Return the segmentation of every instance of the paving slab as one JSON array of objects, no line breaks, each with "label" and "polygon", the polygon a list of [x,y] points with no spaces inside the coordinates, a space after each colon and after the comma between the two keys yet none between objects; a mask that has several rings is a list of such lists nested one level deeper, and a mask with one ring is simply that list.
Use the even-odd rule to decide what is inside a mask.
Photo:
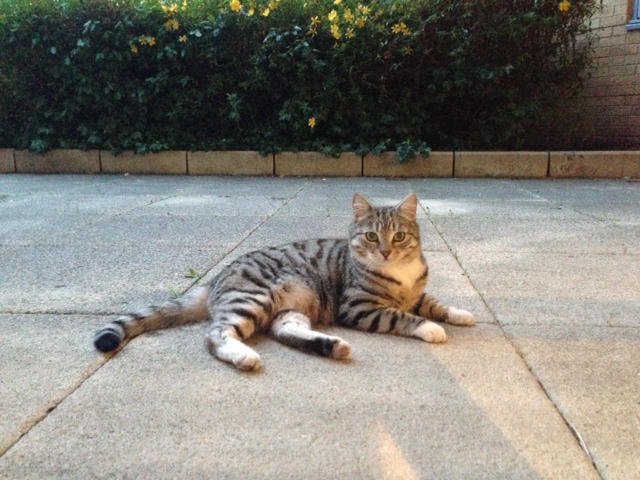
[{"label": "paving slab", "polygon": [[440,347],[406,339],[339,329],[330,330],[351,342],[355,351],[353,362],[342,363],[303,354],[260,337],[252,344],[262,355],[266,366],[260,374],[244,375],[210,357],[201,344],[201,326],[147,335],[133,341],[28,433],[0,461],[0,474],[12,478],[35,478],[65,476],[77,478],[108,477],[163,478],[383,478],[383,474],[399,465],[414,478],[553,478],[599,478],[564,423],[497,326],[484,325],[475,329],[451,328],[453,341]]},{"label": "paving slab", "polygon": [[195,195],[207,195],[226,196],[232,198],[239,198],[247,201],[256,196],[265,196],[274,197],[274,199],[291,199],[313,181],[307,178],[289,178],[285,179],[265,177],[223,177],[206,177],[192,178],[192,180],[198,180],[198,182],[189,182],[188,193]]},{"label": "paving slab", "polygon": [[586,218],[569,221],[551,218],[520,218],[493,216],[485,218],[454,214],[447,217],[433,218],[436,227],[454,251],[511,252],[530,252],[587,254],[640,254],[640,244],[636,226],[622,226]]},{"label": "paving slab", "polygon": [[10,315],[0,314],[0,342],[3,351],[0,363],[0,456],[16,442],[37,423],[44,418],[104,363],[106,359],[95,354],[87,334],[99,320],[94,317],[59,315]]},{"label": "paving slab", "polygon": [[226,254],[229,248],[206,245],[155,244],[151,247],[144,243],[134,243],[127,245],[92,244],[13,246],[0,247],[0,264],[3,270],[0,280],[0,312],[23,313],[128,313],[148,305],[166,300],[172,291],[185,289],[192,282],[183,276],[192,268],[198,272],[206,272]]},{"label": "paving slab", "polygon": [[[362,177],[360,178],[317,178],[313,179],[297,194],[296,198],[321,197],[328,197],[327,192],[330,191],[332,196],[337,196],[350,200],[355,192],[362,194],[367,198],[380,197],[392,199],[398,203],[412,192],[412,186],[406,181],[399,181],[394,179],[380,178]],[[348,209],[349,203],[345,206]]]},{"label": "paving slab", "polygon": [[[56,236],[53,242],[67,244],[104,244],[109,247],[145,243],[149,245],[170,244],[188,245],[234,246],[269,218],[265,216],[237,216],[232,223],[227,216],[212,214],[205,219],[201,215],[171,214],[162,214],[159,209],[150,215],[145,208],[144,212],[139,210],[130,214],[107,217],[99,221],[79,227],[62,236]],[[258,208],[255,213],[262,213]]]},{"label": "paving slab", "polygon": [[509,326],[504,329],[523,354],[524,358],[562,414],[581,437],[596,465],[606,479],[629,479],[640,478],[640,464],[637,459],[640,448],[640,367],[637,356],[640,349],[640,329],[637,325],[632,328],[605,328],[579,325],[573,326]]},{"label": "paving slab", "polygon": [[[517,200],[536,199],[537,197],[527,190],[518,188],[519,183],[526,180],[511,181],[513,180],[485,179],[417,179],[409,179],[409,182],[421,200],[435,199],[464,200],[474,199],[495,200]],[[531,182],[526,184],[535,186],[536,182]]]},{"label": "paving slab", "polygon": [[601,220],[608,220],[617,224],[631,223],[640,224],[640,211],[637,207],[640,203],[640,188],[637,181],[611,181],[575,180],[573,181],[558,181],[529,183],[523,182],[520,187],[533,194],[573,209],[577,212]]},{"label": "paving slab", "polygon": [[640,326],[640,298],[638,294],[640,283],[640,255],[594,255],[499,252],[466,252],[457,254],[461,265],[501,324],[540,325]]},{"label": "paving slab", "polygon": [[0,175],[0,194],[39,195],[48,195],[62,192],[67,195],[82,191],[86,188],[97,184],[106,180],[105,176],[79,175],[68,175],[64,174],[52,175],[22,174],[17,175]]}]

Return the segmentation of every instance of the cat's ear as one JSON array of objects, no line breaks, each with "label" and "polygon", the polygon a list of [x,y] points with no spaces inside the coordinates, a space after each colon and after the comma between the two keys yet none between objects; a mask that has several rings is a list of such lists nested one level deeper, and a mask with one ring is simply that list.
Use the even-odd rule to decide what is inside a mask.
[{"label": "cat's ear", "polygon": [[403,216],[415,222],[417,211],[418,199],[416,194],[412,193],[403,200],[397,208],[397,211]]},{"label": "cat's ear", "polygon": [[352,204],[355,221],[358,221],[373,210],[373,208],[366,198],[356,192],[354,195]]}]

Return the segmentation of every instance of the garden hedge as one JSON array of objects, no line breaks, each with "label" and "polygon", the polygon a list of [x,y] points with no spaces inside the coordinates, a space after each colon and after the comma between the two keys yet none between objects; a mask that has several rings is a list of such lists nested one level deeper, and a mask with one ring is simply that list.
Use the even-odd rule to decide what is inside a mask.
[{"label": "garden hedge", "polygon": [[192,150],[315,150],[327,153],[398,149],[404,157],[419,149],[515,149],[534,146],[530,133],[541,123],[557,100],[578,89],[591,63],[589,20],[596,7],[592,0],[361,0],[186,0],[179,3],[135,0],[4,0],[0,6],[0,146],[43,151],[52,148],[70,148],[151,151],[169,149]]}]

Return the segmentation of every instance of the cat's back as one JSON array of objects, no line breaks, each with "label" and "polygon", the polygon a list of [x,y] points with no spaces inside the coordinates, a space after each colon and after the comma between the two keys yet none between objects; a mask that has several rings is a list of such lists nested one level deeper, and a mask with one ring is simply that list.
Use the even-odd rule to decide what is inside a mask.
[{"label": "cat's back", "polygon": [[217,285],[221,282],[229,281],[232,277],[250,279],[255,283],[267,285],[285,277],[296,276],[314,283],[329,283],[334,284],[341,281],[344,271],[349,247],[347,239],[310,239],[256,250],[246,254],[233,261],[214,281]]}]

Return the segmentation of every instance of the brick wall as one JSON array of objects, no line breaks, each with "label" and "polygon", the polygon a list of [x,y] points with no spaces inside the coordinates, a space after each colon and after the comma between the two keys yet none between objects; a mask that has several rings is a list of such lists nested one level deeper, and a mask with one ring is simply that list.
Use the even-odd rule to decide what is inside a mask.
[{"label": "brick wall", "polygon": [[593,23],[594,32],[597,38],[594,44],[595,52],[596,69],[586,84],[586,88],[574,102],[580,116],[573,133],[574,141],[580,146],[593,149],[631,149],[640,150],[640,30],[626,30],[626,26],[632,13],[632,0],[603,0],[602,9],[594,18]]}]

